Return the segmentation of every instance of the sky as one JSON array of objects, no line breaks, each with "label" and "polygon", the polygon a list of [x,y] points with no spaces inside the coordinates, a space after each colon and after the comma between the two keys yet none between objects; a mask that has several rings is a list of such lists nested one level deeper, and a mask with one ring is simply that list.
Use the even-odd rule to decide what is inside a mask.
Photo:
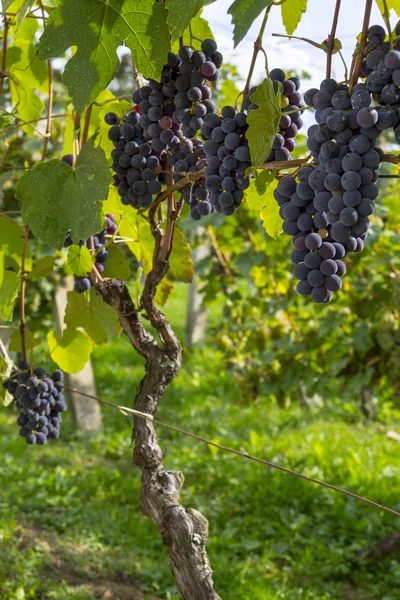
[{"label": "sky", "polygon": [[[312,79],[302,86],[301,91],[317,86],[325,77],[326,53],[302,41],[271,37],[272,33],[287,34],[282,23],[280,7],[272,7],[264,36],[264,47],[267,52],[270,69],[277,67],[309,72]],[[235,50],[233,47],[231,18],[227,11],[233,0],[216,0],[218,1],[205,7],[202,16],[208,20],[224,59],[235,65],[244,79],[246,78],[253,51],[253,44],[258,35],[262,20],[262,16],[255,21],[245,38]],[[294,34],[300,37],[305,37],[317,42],[325,40],[330,33],[336,0],[308,0],[308,8]],[[336,36],[342,43],[344,57],[348,66],[350,65],[356,37],[361,32],[365,4],[365,0],[342,0]],[[333,58],[332,75],[341,81],[344,77],[344,67],[337,53]],[[264,57],[260,54],[257,63],[254,78],[255,83],[264,76]],[[385,25],[377,7],[374,2],[370,23]],[[397,18],[393,13],[391,20],[392,24],[396,24]]]}]

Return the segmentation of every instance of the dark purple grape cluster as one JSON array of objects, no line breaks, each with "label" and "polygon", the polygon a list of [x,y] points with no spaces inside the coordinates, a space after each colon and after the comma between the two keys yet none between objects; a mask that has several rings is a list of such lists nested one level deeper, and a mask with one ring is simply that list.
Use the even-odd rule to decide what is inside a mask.
[{"label": "dark purple grape cluster", "polygon": [[[291,160],[291,153],[296,147],[296,135],[303,125],[302,114],[301,110],[304,106],[300,92],[300,80],[296,77],[291,77],[287,79],[285,73],[282,69],[276,68],[270,72],[269,77],[272,81],[277,92],[280,88],[281,96],[281,106],[283,114],[280,121],[280,130],[276,135],[273,144],[271,152],[266,162],[281,161]],[[258,105],[253,103],[250,98],[256,92],[257,88],[256,86],[249,90],[249,94],[244,98],[243,107],[247,112],[258,108]]]},{"label": "dark purple grape cluster", "polygon": [[220,116],[215,113],[210,113],[205,116],[201,129],[202,136],[205,141],[203,147],[206,159],[206,166],[204,170],[204,182],[197,186],[195,190],[185,189],[183,195],[185,200],[191,207],[191,215],[193,219],[198,220],[214,211],[227,215],[232,215],[240,205],[244,196],[244,192],[249,186],[250,177],[245,175],[245,171],[251,166],[250,153],[247,140],[245,135],[248,128],[246,113],[236,112],[232,106],[224,106]]},{"label": "dark purple grape cluster", "polygon": [[378,114],[378,119],[374,126],[381,131],[390,128],[394,129],[396,141],[400,144],[400,120],[398,112],[400,107],[400,22],[395,29],[395,33],[398,37],[394,41],[392,45],[389,40],[385,40],[385,30],[379,25],[374,25],[369,28],[367,35],[368,44],[366,54],[361,69],[362,76],[366,77],[365,84],[360,84],[356,86],[359,90],[359,103],[367,102],[367,93],[373,94],[379,106],[375,108]]},{"label": "dark purple grape cluster", "polygon": [[[94,249],[95,263],[95,267],[99,274],[103,274],[105,270],[105,266],[108,256],[108,252],[105,246],[107,240],[105,235],[113,235],[117,230],[117,224],[115,220],[115,216],[111,213],[107,213],[105,223],[105,227],[101,232],[90,238],[86,242],[81,240],[79,243],[80,246],[85,246],[90,250]],[[74,290],[78,293],[83,293],[91,288],[92,283],[88,276],[74,276]],[[71,237],[71,232],[68,232],[64,243],[64,247],[68,247],[74,243]]]},{"label": "dark purple grape cluster", "polygon": [[338,85],[334,79],[325,79],[319,89],[307,90],[304,101],[316,109],[315,118],[317,123],[309,128],[307,143],[315,162],[299,170],[297,183],[292,177],[284,177],[279,183],[275,196],[280,206],[284,232],[294,237],[294,249],[292,259],[295,265],[294,274],[300,281],[297,288],[301,295],[311,295],[315,302],[328,302],[333,292],[341,288],[340,276],[346,271],[342,260],[348,252],[361,252],[370,226],[369,216],[375,211],[374,200],[378,197],[377,174],[382,152],[376,145],[376,140],[383,128],[377,127],[383,107],[373,108],[371,95],[364,84],[357,84],[350,93],[347,84]]},{"label": "dark purple grape cluster", "polygon": [[26,361],[21,361],[19,365],[20,371],[13,374],[3,385],[14,398],[15,406],[20,412],[16,423],[20,428],[19,433],[29,445],[35,444],[44,445],[51,439],[56,439],[60,436],[61,413],[67,410],[63,392],[64,387],[63,383],[64,375],[61,370],[55,370],[49,377],[41,367],[30,370]]},{"label": "dark purple grape cluster", "polygon": [[280,181],[274,195],[280,207],[280,216],[284,220],[283,229],[285,233],[292,236],[294,249],[290,258],[295,266],[293,272],[295,277],[300,280],[296,287],[300,295],[310,295],[316,303],[328,303],[332,297],[332,292],[339,290],[342,285],[341,276],[346,272],[346,268],[341,259],[346,255],[346,249],[342,244],[333,241],[328,231],[329,226],[324,211],[317,210],[316,195],[309,183],[310,178],[315,171],[312,167],[302,167],[298,174],[298,182],[290,176],[283,177]]},{"label": "dark purple grape cluster", "polygon": [[[136,209],[149,207],[155,195],[161,191],[162,185],[157,176],[160,163],[158,152],[153,146],[157,146],[156,137],[149,143],[149,130],[145,132],[139,122],[142,116],[135,110],[125,116],[121,123],[115,113],[107,113],[105,117],[106,124],[111,125],[108,135],[115,147],[111,154],[113,161],[112,168],[115,172],[114,179],[114,185],[118,188],[118,192],[124,205],[130,205]],[[144,87],[137,91],[145,90]]]}]

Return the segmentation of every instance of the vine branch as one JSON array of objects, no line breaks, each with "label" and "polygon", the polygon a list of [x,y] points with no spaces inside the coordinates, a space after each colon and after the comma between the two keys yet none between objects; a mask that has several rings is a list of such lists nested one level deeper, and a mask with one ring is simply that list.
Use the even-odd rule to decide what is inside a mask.
[{"label": "vine branch", "polygon": [[372,0],[366,0],[363,23],[362,32],[360,42],[356,50],[353,58],[352,65],[350,71],[350,92],[356,83],[357,83],[365,50],[366,46],[367,34],[368,29],[370,20],[372,5]]},{"label": "vine branch", "polygon": [[328,39],[327,60],[326,67],[326,77],[328,80],[331,76],[332,57],[335,41],[336,30],[340,11],[341,0],[336,0],[336,4],[332,23],[332,27],[331,32]]},{"label": "vine branch", "polygon": [[272,7],[272,3],[266,9],[258,36],[254,43],[254,48],[252,57],[247,78],[243,92],[243,100],[247,94],[248,94],[258,54],[262,47],[262,41],[269,14]]}]

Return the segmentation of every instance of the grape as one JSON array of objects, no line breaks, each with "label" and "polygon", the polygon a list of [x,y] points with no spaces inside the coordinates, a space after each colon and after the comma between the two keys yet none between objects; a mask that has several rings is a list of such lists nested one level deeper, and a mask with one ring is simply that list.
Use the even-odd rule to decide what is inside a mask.
[{"label": "grape", "polygon": [[332,225],[331,232],[332,238],[336,241],[341,243],[346,242],[350,234],[350,229],[349,227],[344,225],[341,221],[338,221]]},{"label": "grape", "polygon": [[319,249],[322,244],[322,239],[320,235],[316,233],[311,233],[306,236],[305,240],[305,244],[307,248],[311,250],[315,250]]},{"label": "grape", "polygon": [[385,37],[385,30],[379,25],[372,25],[368,30],[367,34],[367,38],[372,45],[378,45],[384,41]]},{"label": "grape", "polygon": [[384,59],[385,66],[392,70],[394,70],[400,68],[400,52],[396,50],[390,50],[386,55]]},{"label": "grape", "polygon": [[358,113],[357,117],[357,121],[360,127],[367,128],[371,128],[377,123],[378,119],[378,113],[376,109],[368,107],[363,107]]},{"label": "grape", "polygon": [[347,191],[354,191],[358,189],[361,185],[361,178],[357,172],[353,171],[348,171],[344,173],[341,179],[341,184],[343,188]]},{"label": "grape", "polygon": [[359,154],[355,153],[349,153],[344,156],[342,162],[343,172],[352,171],[359,171],[363,165],[363,158]]}]

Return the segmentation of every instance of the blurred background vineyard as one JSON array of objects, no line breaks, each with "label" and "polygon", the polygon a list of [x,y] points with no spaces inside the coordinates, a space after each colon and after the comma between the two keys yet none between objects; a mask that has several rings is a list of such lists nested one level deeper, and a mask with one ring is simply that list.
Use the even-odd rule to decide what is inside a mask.
[{"label": "blurred background vineyard", "polygon": [[[195,342],[187,332],[193,324],[186,311],[193,301],[185,285],[176,283],[165,309],[185,346],[183,371],[162,401],[158,415],[161,420],[335,484],[400,511],[400,323],[400,247],[398,186],[395,179],[384,178],[365,252],[349,257],[343,289],[329,306],[318,306],[295,294],[290,261],[290,239],[269,239],[257,215],[244,206],[233,219],[214,214],[197,224],[183,218],[180,225],[195,251],[196,291],[202,293],[207,325],[199,325]],[[27,447],[18,436],[13,409],[0,407],[0,597],[9,600],[39,599],[150,598],[177,599],[164,548],[155,527],[138,513],[139,473],[131,468],[130,420],[110,408],[102,408],[104,432],[89,437],[78,432],[67,415],[61,440],[44,448]],[[184,471],[183,504],[199,509],[210,521],[209,552],[220,597],[231,600],[393,600],[400,599],[400,565],[397,554],[361,561],[359,552],[382,538],[396,534],[400,528],[395,518],[333,493],[160,429],[159,433],[167,467]],[[143,372],[143,363],[123,336],[97,347],[92,357],[98,396],[129,407]],[[37,363],[50,364],[43,339],[52,322],[55,284],[66,275],[60,266],[55,275],[28,287],[29,321],[44,332],[34,340]],[[36,161],[41,144],[8,127],[2,116],[0,154],[16,167]],[[227,66],[214,94],[221,105],[234,103],[240,88],[238,72],[234,66]],[[18,210],[14,195],[18,170],[0,172],[0,210]],[[132,85],[129,60],[126,56],[109,93],[130,94]],[[54,136],[49,157],[69,151],[65,144],[65,119],[54,119]],[[56,112],[66,105],[60,71],[56,71]],[[46,256],[46,248],[36,246],[36,256]],[[134,273],[139,268],[131,255],[127,255]],[[18,351],[18,341],[14,335],[9,349]],[[395,173],[395,167],[386,167],[386,175]],[[297,150],[299,156],[306,152],[301,143]],[[27,19],[22,27],[33,27]]]}]

